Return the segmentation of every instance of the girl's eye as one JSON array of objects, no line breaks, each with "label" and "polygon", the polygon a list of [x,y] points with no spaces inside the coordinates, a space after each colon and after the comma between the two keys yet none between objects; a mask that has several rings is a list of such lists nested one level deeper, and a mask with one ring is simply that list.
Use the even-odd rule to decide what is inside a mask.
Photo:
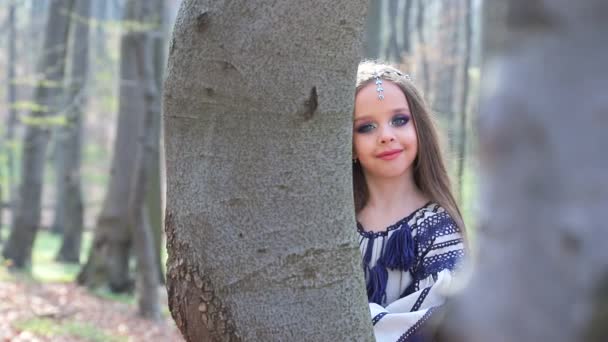
[{"label": "girl's eye", "polygon": [[405,115],[398,115],[400,116],[396,116],[391,122],[391,125],[397,127],[406,125],[409,121],[409,117]]},{"label": "girl's eye", "polygon": [[357,133],[365,133],[369,132],[375,128],[376,128],[376,125],[372,123],[367,123],[369,124],[364,124],[358,127],[356,130]]}]

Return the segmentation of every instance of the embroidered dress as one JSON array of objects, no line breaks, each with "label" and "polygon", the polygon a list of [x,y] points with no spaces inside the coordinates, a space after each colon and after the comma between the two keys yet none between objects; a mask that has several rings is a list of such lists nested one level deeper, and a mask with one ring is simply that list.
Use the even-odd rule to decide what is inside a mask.
[{"label": "embroidered dress", "polygon": [[441,305],[452,280],[452,274],[458,262],[464,255],[464,248],[462,236],[456,224],[444,208],[435,203],[428,203],[389,227],[384,232],[368,232],[358,223],[359,242],[367,286],[367,291],[375,337],[378,342],[409,341],[424,341],[419,334],[422,326],[432,315],[437,307]]}]

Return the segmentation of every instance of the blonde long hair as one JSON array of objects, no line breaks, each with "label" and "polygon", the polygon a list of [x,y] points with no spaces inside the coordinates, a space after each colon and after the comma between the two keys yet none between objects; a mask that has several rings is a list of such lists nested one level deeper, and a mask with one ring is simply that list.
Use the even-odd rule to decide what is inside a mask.
[{"label": "blonde long hair", "polygon": [[[405,95],[415,125],[418,141],[418,153],[414,163],[414,180],[417,187],[429,198],[443,207],[451,216],[464,234],[465,230],[464,222],[456,201],[452,193],[449,177],[445,164],[435,120],[429,108],[425,102],[421,94],[415,87],[410,78],[392,66],[372,61],[362,61],[358,67],[355,95],[368,84],[375,81],[375,76],[379,75],[381,79],[394,83],[402,90]],[[366,205],[369,195],[364,175],[360,163],[353,163],[353,180],[355,209],[357,213]]]}]

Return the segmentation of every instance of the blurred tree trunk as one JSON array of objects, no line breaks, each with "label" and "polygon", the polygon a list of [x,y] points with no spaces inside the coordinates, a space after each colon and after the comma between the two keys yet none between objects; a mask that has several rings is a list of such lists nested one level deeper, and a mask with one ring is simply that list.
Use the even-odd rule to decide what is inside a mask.
[{"label": "blurred tree trunk", "polygon": [[382,24],[383,2],[384,0],[370,0],[368,3],[367,17],[365,23],[365,32],[363,44],[363,57],[370,59],[377,59],[382,57],[381,54],[383,44],[382,43],[383,38],[382,34],[383,29]]},{"label": "blurred tree trunk", "polygon": [[63,172],[57,174],[57,178],[63,178],[62,189],[64,203],[62,212],[58,213],[64,215],[61,220],[64,224],[62,244],[57,256],[57,260],[61,261],[78,263],[84,222],[83,221],[83,206],[80,171],[81,167],[82,133],[82,125],[87,97],[86,89],[89,55],[89,24],[91,5],[91,0],[75,0],[74,11],[76,17],[72,24],[72,42],[70,48],[69,60],[71,64],[67,86],[67,99],[68,107],[67,118],[68,125],[60,127],[58,145],[63,152],[64,165],[58,169]]},{"label": "blurred tree trunk", "polygon": [[402,49],[403,51],[408,57],[411,53],[412,49],[411,38],[411,34],[410,19],[412,15],[412,10],[413,0],[405,0],[404,7],[402,13],[402,40],[403,38]]},{"label": "blurred tree trunk", "polygon": [[[160,128],[160,103],[156,73],[156,41],[161,34],[160,18],[164,14],[158,11],[161,0],[142,2],[138,0],[129,0],[126,5],[126,19],[130,21],[150,24],[154,25],[145,31],[134,32],[123,36],[121,47],[123,56],[138,61],[136,65],[137,81],[143,90],[144,101],[138,102],[143,106],[132,109],[139,112],[144,118],[144,123],[137,142],[137,152],[129,204],[130,224],[137,262],[137,281],[138,309],[141,316],[156,320],[160,319],[160,308],[158,292],[159,281],[156,244],[145,207],[146,190],[150,188],[149,175],[158,172],[158,144],[159,134],[150,134],[156,127]],[[130,101],[131,99],[121,97],[121,101]]]},{"label": "blurred tree trunk", "polygon": [[[14,216],[15,204],[16,181],[15,172],[15,157],[14,153],[15,139],[15,131],[17,124],[17,113],[14,105],[17,99],[16,92],[16,87],[14,81],[16,77],[15,69],[16,63],[16,42],[18,38],[16,27],[16,8],[14,0],[9,2],[7,23],[8,27],[8,40],[7,81],[8,116],[6,126],[5,150],[7,163],[6,180],[7,189],[5,190],[6,196],[3,196],[5,204],[8,204],[4,207],[10,209],[11,217]],[[3,227],[0,224],[0,229]]]},{"label": "blurred tree trunk", "polygon": [[425,0],[417,0],[416,24],[417,44],[418,49],[417,50],[419,69],[419,73],[421,76],[421,89],[425,97],[428,97],[430,88],[430,78],[429,65],[427,55],[428,48],[425,36]]},{"label": "blurred tree trunk", "polygon": [[[7,102],[8,116],[6,125],[4,129],[0,129],[0,134],[3,134],[0,138],[0,157],[6,157],[6,164],[0,161],[0,242],[2,242],[2,232],[4,221],[4,210],[10,208],[12,181],[13,181],[11,168],[13,159],[12,146],[12,138],[9,136],[14,128],[10,126],[10,120],[15,114],[15,110],[13,107],[15,100],[15,87],[14,83],[15,57],[15,4],[11,0],[8,4],[6,24],[8,31],[8,48],[7,71]],[[6,179],[6,183],[8,187],[8,197],[4,185],[4,179]]]},{"label": "blurred tree trunk", "polygon": [[453,303],[449,316],[455,331],[448,333],[449,341],[608,341],[607,309],[608,305],[608,258],[605,245],[608,238],[608,188],[606,152],[608,148],[608,101],[604,90],[608,88],[608,45],[599,43],[605,40],[608,24],[605,18],[608,3],[603,0],[548,2],[492,0],[484,2],[484,58],[479,125],[481,178],[486,181],[482,189],[478,260],[476,270],[464,295]]},{"label": "blurred tree trunk", "polygon": [[[153,235],[157,261],[156,261],[160,283],[165,284],[163,268],[162,249],[164,249],[163,242],[163,219],[164,214],[163,195],[161,180],[161,170],[162,166],[161,161],[161,139],[162,123],[159,116],[159,120],[154,120],[148,134],[151,136],[153,144],[150,147],[152,154],[150,165],[148,169],[149,173],[147,178],[149,181],[146,192],[146,206]],[[154,11],[161,14],[159,18],[159,30],[153,35],[154,73],[157,91],[159,95],[162,88],[162,76],[166,63],[165,48],[166,28],[167,24],[166,15],[165,0],[157,1],[158,8]]]},{"label": "blurred tree trunk", "polygon": [[50,6],[49,3],[55,0],[30,0],[29,26],[28,33],[27,46],[25,50],[29,59],[29,64],[33,68],[26,70],[25,74],[28,75],[37,71],[32,69],[37,66],[38,59],[40,55],[43,36],[45,30],[44,25],[46,25],[44,20],[48,15]]},{"label": "blurred tree trunk", "polygon": [[438,65],[434,68],[437,72],[436,82],[433,87],[433,108],[438,115],[443,118],[450,128],[448,131],[451,150],[453,150],[454,134],[456,131],[453,126],[455,114],[455,97],[457,86],[457,69],[459,62],[459,47],[460,43],[459,36],[460,0],[442,0],[440,4],[441,8],[439,22],[438,43],[436,49],[439,50],[440,57]]},{"label": "blurred tree trunk", "polygon": [[385,17],[387,22],[388,37],[384,53],[386,61],[393,63],[400,63],[403,51],[399,45],[398,39],[398,35],[399,31],[397,28],[397,23],[402,17],[398,11],[399,7],[400,0],[387,0],[387,16]]},{"label": "blurred tree trunk", "polygon": [[469,69],[471,62],[473,31],[473,7],[472,0],[464,0],[464,41],[462,69],[462,86],[459,115],[460,119],[459,130],[459,137],[457,140],[457,176],[459,188],[459,203],[463,203],[464,195],[464,167],[466,159],[466,148],[468,139],[467,134],[468,130],[469,102],[470,82]]},{"label": "blurred tree trunk", "polygon": [[[108,60],[108,53],[106,45],[107,41],[106,36],[104,25],[100,24],[95,26],[95,45],[95,51],[94,58],[98,58],[104,61]],[[106,20],[108,15],[107,13],[108,1],[94,1],[94,16],[100,23]]]},{"label": "blurred tree trunk", "polygon": [[[19,191],[19,201],[14,214],[11,233],[3,251],[3,256],[7,259],[11,259],[15,267],[23,268],[30,263],[32,246],[39,227],[41,211],[41,198],[46,150],[49,138],[49,131],[47,126],[43,124],[28,124],[26,128],[22,151],[21,184]],[[45,35],[44,48],[39,65],[39,72],[44,78],[44,82],[40,82],[36,88],[34,98],[38,104],[46,107],[44,111],[31,113],[32,119],[42,119],[52,112],[57,111],[60,102],[61,87],[47,85],[51,84],[58,85],[62,84],[64,74],[66,50],[69,30],[69,16],[65,13],[70,13],[73,5],[73,0],[51,0]]]},{"label": "blurred tree trunk", "polygon": [[[167,208],[166,227],[169,258],[167,277],[170,310],[187,341],[271,341],[295,339],[305,341],[373,341],[360,254],[356,241],[351,176],[352,98],[367,0],[254,2],[242,0],[228,3],[186,0],[180,9],[171,44],[164,100],[167,164]],[[278,15],[266,15],[270,9]]]},{"label": "blurred tree trunk", "polygon": [[[78,282],[92,288],[107,284],[112,291],[117,292],[131,291],[133,283],[129,273],[129,260],[132,241],[129,226],[128,203],[133,179],[135,163],[134,157],[137,152],[137,138],[143,128],[143,112],[139,109],[145,107],[144,100],[144,89],[141,85],[137,69],[140,62],[135,54],[134,47],[121,42],[119,111],[110,178],[104,203],[94,232],[93,245],[86,263],[78,277]],[[130,41],[129,35],[138,34],[129,28],[123,34],[123,41]]]},{"label": "blurred tree trunk", "polygon": [[[403,63],[403,58],[409,51],[409,32],[402,28],[409,26],[409,8],[411,5],[411,0],[406,0],[403,8],[401,9],[402,0],[388,0],[387,4],[387,25],[388,35],[384,55],[387,62],[398,64]],[[399,35],[403,33],[403,44],[399,44]]]}]

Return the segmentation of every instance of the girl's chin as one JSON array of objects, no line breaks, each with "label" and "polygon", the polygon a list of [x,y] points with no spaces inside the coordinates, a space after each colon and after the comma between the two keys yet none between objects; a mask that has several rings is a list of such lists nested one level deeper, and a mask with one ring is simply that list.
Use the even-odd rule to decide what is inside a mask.
[{"label": "girl's chin", "polygon": [[404,176],[407,172],[407,168],[400,168],[398,169],[389,169],[375,170],[371,172],[368,172],[369,175],[375,178],[388,179],[394,178],[398,178]]}]

